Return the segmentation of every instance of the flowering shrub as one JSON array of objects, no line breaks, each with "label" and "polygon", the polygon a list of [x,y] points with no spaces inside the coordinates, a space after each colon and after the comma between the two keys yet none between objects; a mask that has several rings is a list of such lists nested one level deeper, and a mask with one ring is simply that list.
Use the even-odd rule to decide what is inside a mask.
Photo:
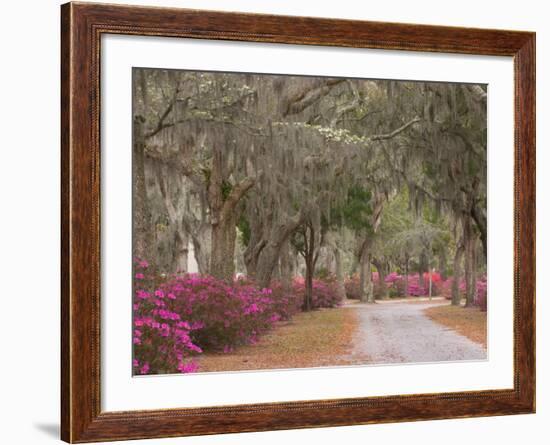
[{"label": "flowering shrub", "polygon": [[[361,293],[360,278],[358,274],[354,274],[354,275],[350,277],[345,280],[345,285],[346,295],[348,299],[354,299],[359,300],[361,297]],[[380,294],[379,287],[377,281],[378,277],[376,271],[373,274],[373,290],[375,297]]]},{"label": "flowering shrub", "polygon": [[136,286],[133,308],[133,339],[134,351],[133,368],[134,374],[152,374],[159,373],[194,372],[198,366],[189,358],[198,353],[202,352],[201,348],[191,340],[191,332],[198,327],[183,318],[169,307],[164,300],[164,296],[161,291],[149,292],[139,285],[146,279],[147,261],[140,260],[136,262],[135,267],[136,272],[135,279]]},{"label": "flowering shrub", "polygon": [[170,308],[176,313],[180,314],[197,327],[191,333],[192,341],[205,350],[213,350],[228,351],[239,345],[253,343],[257,340],[258,336],[270,328],[277,321],[282,318],[275,310],[276,306],[272,294],[272,290],[268,288],[259,289],[252,284],[238,280],[231,285],[209,276],[201,276],[194,274],[188,274],[174,279],[162,285],[157,292],[164,294]]},{"label": "flowering shrub", "polygon": [[[335,278],[331,276],[328,276],[324,279],[313,279],[311,309],[326,308],[333,308],[339,306],[342,302],[342,298],[338,295]],[[294,278],[293,287],[294,294],[300,297],[300,301],[303,302],[305,295],[305,281],[303,277]]]},{"label": "flowering shrub", "polygon": [[[270,288],[259,289],[252,281],[242,278],[230,283],[207,276],[192,274],[172,277],[156,288],[150,286],[153,281],[147,274],[147,261],[137,260],[134,267],[135,293],[133,307],[134,374],[147,374],[185,372],[194,372],[199,368],[192,358],[206,350],[229,352],[238,345],[255,343],[259,336],[271,328],[277,321],[290,319],[300,309],[303,302],[303,292],[299,292],[295,284],[287,291],[281,283],[273,282]],[[336,304],[327,284],[316,279],[314,286],[314,304],[318,307],[331,307]]]},{"label": "flowering shrub", "polygon": [[440,294],[448,300],[452,300],[452,286],[454,279],[453,277],[449,277],[446,281],[442,282],[441,286],[441,290]]},{"label": "flowering shrub", "polygon": [[[411,296],[429,296],[429,287],[430,273],[424,273],[423,276],[424,285],[422,286],[420,283],[420,274],[409,275],[408,281],[409,285],[408,294]],[[442,282],[440,274],[436,272],[432,272],[432,296],[439,295],[441,291],[441,284]]]},{"label": "flowering shrub", "polygon": [[482,311],[487,311],[487,286],[486,275],[482,275],[477,281],[476,284],[476,297],[474,301],[475,305],[479,306]]},{"label": "flowering shrub", "polygon": [[273,311],[279,316],[281,320],[287,320],[291,319],[293,315],[299,312],[303,303],[303,296],[295,292],[292,285],[289,289],[286,289],[280,281],[271,281],[270,287],[272,291],[273,307]]},{"label": "flowering shrub", "polygon": [[425,287],[420,285],[420,278],[418,274],[413,275],[409,275],[408,280],[408,296],[424,296],[429,294],[429,290]]},{"label": "flowering shrub", "polygon": [[360,281],[359,276],[356,274],[345,280],[345,289],[346,295],[348,299],[352,299],[359,300],[361,296]]},{"label": "flowering shrub", "polygon": [[[487,282],[486,275],[481,275],[483,276],[479,276],[476,282],[476,295],[474,301],[474,305],[478,306],[483,311],[487,311]],[[452,285],[454,278],[451,277],[442,283],[442,290],[441,295],[450,301],[452,298]],[[465,298],[466,292],[466,284],[464,279],[461,279],[458,287],[461,298]]]},{"label": "flowering shrub", "polygon": [[391,285],[402,279],[403,277],[396,272],[392,272],[386,276],[384,280],[387,283]]},{"label": "flowering shrub", "polygon": [[[401,275],[396,272],[390,272],[384,279],[390,296],[395,297],[404,297],[405,295],[414,296],[427,296],[429,293],[428,281],[429,283],[429,273],[424,273],[424,286],[421,286],[419,280],[419,274],[409,275],[408,280],[408,289],[405,293],[406,280],[404,275]],[[360,289],[360,280],[357,274],[345,281],[345,286],[347,298],[352,299],[360,299],[361,294]],[[433,271],[432,276],[432,295],[440,295],[442,281],[439,273]],[[379,276],[377,272],[373,272],[372,276],[374,287],[374,292],[375,298],[379,298],[382,293],[379,280]]]}]

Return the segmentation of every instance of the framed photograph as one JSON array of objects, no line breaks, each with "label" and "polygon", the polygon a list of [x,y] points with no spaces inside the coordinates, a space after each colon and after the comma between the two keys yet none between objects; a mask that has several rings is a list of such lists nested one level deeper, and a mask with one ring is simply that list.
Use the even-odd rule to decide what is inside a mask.
[{"label": "framed photograph", "polygon": [[62,197],[62,320],[61,439],[71,443],[435,419],[531,413],[535,412],[535,33],[523,32],[69,2],[61,7]]}]

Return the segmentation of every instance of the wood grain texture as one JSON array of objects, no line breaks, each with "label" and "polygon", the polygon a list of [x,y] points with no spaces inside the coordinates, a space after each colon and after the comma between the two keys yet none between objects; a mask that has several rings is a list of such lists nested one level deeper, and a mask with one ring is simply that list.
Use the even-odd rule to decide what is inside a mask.
[{"label": "wood grain texture", "polygon": [[[69,3],[62,6],[61,35],[61,143],[62,147],[61,166],[61,232],[61,330],[61,436],[66,442],[82,442],[285,429],[462,417],[532,413],[535,409],[535,34],[526,32],[457,28],[326,19],[109,5]],[[501,252],[514,255],[514,389],[505,390],[344,399],[188,409],[121,412],[100,412],[100,148],[99,142],[100,84],[99,74],[100,38],[103,33],[162,36],[318,45],[513,56],[515,68],[515,227],[514,252]]]}]

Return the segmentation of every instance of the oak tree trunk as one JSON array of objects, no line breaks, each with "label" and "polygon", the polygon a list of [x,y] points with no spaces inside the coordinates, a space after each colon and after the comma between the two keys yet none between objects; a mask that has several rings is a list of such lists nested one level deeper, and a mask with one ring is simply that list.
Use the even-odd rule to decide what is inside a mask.
[{"label": "oak tree trunk", "polygon": [[343,300],[346,296],[345,285],[345,280],[343,264],[342,254],[339,248],[335,246],[334,251],[335,268],[336,284],[336,288],[338,297]]},{"label": "oak tree trunk", "polygon": [[467,218],[464,227],[464,243],[465,247],[464,260],[464,269],[466,292],[466,307],[467,307],[473,304],[474,292],[474,288],[472,285],[473,281],[473,242],[471,222],[469,218]]},{"label": "oak tree trunk", "polygon": [[286,291],[290,290],[292,282],[292,267],[291,260],[290,244],[288,240],[283,243],[280,253],[280,260],[281,282],[283,287]]},{"label": "oak tree trunk", "polygon": [[419,269],[419,286],[423,289],[425,289],[426,285],[424,277],[424,273],[427,272],[428,268],[428,264],[427,256],[425,251],[422,251],[421,256],[420,254]]},{"label": "oak tree trunk", "polygon": [[303,221],[303,214],[298,214],[284,223],[273,228],[270,235],[270,239],[266,240],[265,245],[259,254],[255,272],[256,272],[256,279],[259,285],[263,287],[268,287],[270,283],[275,266],[276,266],[284,244],[288,242],[290,237]]},{"label": "oak tree trunk", "polygon": [[236,235],[236,229],[235,225],[236,221],[234,217],[228,217],[212,225],[212,243],[210,263],[210,274],[214,277],[228,281],[232,281],[235,271],[234,259]]},{"label": "oak tree trunk", "polygon": [[374,303],[374,293],[371,270],[371,263],[369,249],[369,240],[365,240],[362,249],[360,259],[360,302]]},{"label": "oak tree trunk", "polygon": [[222,162],[222,154],[220,149],[216,148],[213,153],[212,166],[208,188],[208,203],[210,208],[211,226],[211,237],[210,274],[216,278],[228,281],[232,281],[235,270],[234,259],[235,250],[237,215],[236,208],[240,200],[253,185],[255,181],[250,178],[246,178],[229,189],[229,185],[224,180]]},{"label": "oak tree trunk", "polygon": [[154,256],[150,254],[154,249],[154,234],[150,209],[148,203],[146,191],[145,162],[145,138],[143,134],[143,120],[138,116],[134,120],[133,168],[133,225],[134,238],[133,249],[134,258],[145,259],[153,266]]},{"label": "oak tree trunk", "polygon": [[409,256],[410,255],[406,254],[405,259],[405,283],[404,296],[407,297],[408,297],[409,284],[409,260],[410,262]]},{"label": "oak tree trunk", "polygon": [[447,255],[446,248],[442,247],[439,252],[439,271],[441,278],[443,281],[447,280]]},{"label": "oak tree trunk", "polygon": [[470,267],[469,284],[467,284],[467,290],[466,307],[474,305],[476,297],[477,286],[476,285],[476,269],[477,265],[476,264],[477,260],[476,255],[476,239],[472,237],[470,241],[469,251],[470,259]]},{"label": "oak tree trunk", "polygon": [[457,244],[453,265],[453,270],[452,295],[452,305],[460,306],[461,302],[461,298],[459,286],[460,285],[461,269],[461,262],[464,251],[464,246],[462,240]]},{"label": "oak tree trunk", "polygon": [[388,288],[386,283],[385,278],[387,274],[387,263],[380,261],[372,261],[377,269],[378,273],[378,280],[379,280],[378,284],[380,292],[380,298],[385,299],[389,298]]}]

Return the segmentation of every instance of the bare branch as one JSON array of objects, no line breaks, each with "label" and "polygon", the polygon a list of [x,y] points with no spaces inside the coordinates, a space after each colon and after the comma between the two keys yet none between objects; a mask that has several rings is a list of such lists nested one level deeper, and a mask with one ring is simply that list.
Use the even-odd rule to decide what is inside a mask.
[{"label": "bare branch", "polygon": [[398,135],[404,131],[412,125],[421,121],[421,120],[418,116],[410,121],[393,131],[389,133],[372,136],[368,140],[374,141],[378,141],[387,140],[392,138]]},{"label": "bare branch", "polygon": [[341,83],[346,81],[346,79],[328,79],[320,85],[316,83],[305,88],[285,101],[282,116],[297,114],[303,111],[321,98],[328,94],[333,87]]}]

